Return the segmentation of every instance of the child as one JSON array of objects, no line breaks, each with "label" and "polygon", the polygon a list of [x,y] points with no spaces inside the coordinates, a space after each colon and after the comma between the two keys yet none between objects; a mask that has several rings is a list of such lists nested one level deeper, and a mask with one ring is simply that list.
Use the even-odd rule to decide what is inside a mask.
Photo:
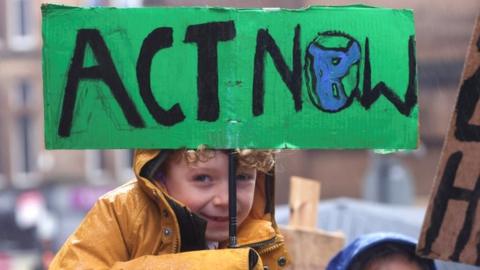
[{"label": "child", "polygon": [[273,180],[273,154],[268,151],[238,150],[237,188],[238,248],[228,248],[228,155],[226,151],[200,150],[140,150],[136,152],[134,164],[136,179],[102,196],[87,215],[78,228],[67,240],[52,262],[50,269],[265,269],[282,269],[288,262],[283,239],[274,220]]},{"label": "child", "polygon": [[385,269],[408,270],[437,270],[434,261],[430,259],[422,258],[415,254],[416,242],[414,239],[395,233],[373,233],[371,234],[363,235],[355,240],[342,250],[328,263],[327,270],[380,270]]}]

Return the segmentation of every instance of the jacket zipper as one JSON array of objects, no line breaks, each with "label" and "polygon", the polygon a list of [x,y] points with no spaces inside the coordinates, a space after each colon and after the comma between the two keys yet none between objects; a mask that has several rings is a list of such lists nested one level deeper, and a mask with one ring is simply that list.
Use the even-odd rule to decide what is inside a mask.
[{"label": "jacket zipper", "polygon": [[259,255],[265,255],[279,248],[283,245],[285,244],[282,242],[280,242],[271,246],[257,251]]},{"label": "jacket zipper", "polygon": [[171,253],[178,253],[180,252],[179,247],[179,242],[178,238],[176,238],[173,245],[173,252]]},{"label": "jacket zipper", "polygon": [[[258,242],[253,244],[240,246],[241,247],[247,247],[254,248],[257,252],[260,255],[264,255],[269,253],[279,248],[284,245],[284,241],[279,242],[275,243],[276,237],[274,237],[272,238],[264,241]],[[269,244],[273,244],[273,245],[263,248],[259,248],[261,247]]]},{"label": "jacket zipper", "polygon": [[237,247],[239,248],[248,247],[252,248],[256,248],[272,243],[274,243],[276,238],[275,236],[271,238],[263,241],[257,242],[252,244],[248,244],[240,246]]}]

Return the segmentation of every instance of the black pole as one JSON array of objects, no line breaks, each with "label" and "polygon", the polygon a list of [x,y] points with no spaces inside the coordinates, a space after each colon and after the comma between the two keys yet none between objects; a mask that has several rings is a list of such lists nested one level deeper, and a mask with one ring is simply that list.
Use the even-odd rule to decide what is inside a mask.
[{"label": "black pole", "polygon": [[234,150],[230,150],[228,155],[229,155],[229,177],[228,181],[229,215],[229,247],[234,249],[237,245],[237,209],[236,176],[236,172],[237,158],[236,154]]}]

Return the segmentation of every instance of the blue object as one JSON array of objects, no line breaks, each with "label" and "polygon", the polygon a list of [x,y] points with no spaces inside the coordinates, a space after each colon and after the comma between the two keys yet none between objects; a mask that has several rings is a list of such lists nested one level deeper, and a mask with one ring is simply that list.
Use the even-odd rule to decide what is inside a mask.
[{"label": "blue object", "polygon": [[[326,112],[337,112],[349,105],[349,101],[344,84],[342,80],[349,74],[352,66],[360,62],[361,54],[360,46],[358,42],[344,34],[335,34],[330,33],[326,34],[321,34],[316,40],[309,44],[307,51],[307,57],[310,63],[307,64],[308,73],[312,76],[312,82],[310,94],[313,102],[317,107]],[[321,43],[330,38],[340,37],[348,41],[347,47],[343,48],[326,48]]]},{"label": "blue object", "polygon": [[[353,241],[338,253],[329,263],[326,270],[347,270],[352,262],[363,252],[378,245],[388,243],[398,244],[414,248],[416,247],[416,240],[412,238],[400,234],[394,233],[375,233],[363,235],[359,237]],[[432,259],[430,269],[435,270],[437,269],[435,264]]]}]

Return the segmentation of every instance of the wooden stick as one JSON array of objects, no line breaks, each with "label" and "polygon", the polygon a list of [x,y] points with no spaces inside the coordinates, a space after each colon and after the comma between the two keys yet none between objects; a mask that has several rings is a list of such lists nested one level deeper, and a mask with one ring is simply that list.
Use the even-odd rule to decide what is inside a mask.
[{"label": "wooden stick", "polygon": [[316,228],[317,216],[317,206],[320,196],[320,181],[293,176],[290,182],[290,199],[289,203],[290,207],[290,215],[289,226],[305,228]]}]

